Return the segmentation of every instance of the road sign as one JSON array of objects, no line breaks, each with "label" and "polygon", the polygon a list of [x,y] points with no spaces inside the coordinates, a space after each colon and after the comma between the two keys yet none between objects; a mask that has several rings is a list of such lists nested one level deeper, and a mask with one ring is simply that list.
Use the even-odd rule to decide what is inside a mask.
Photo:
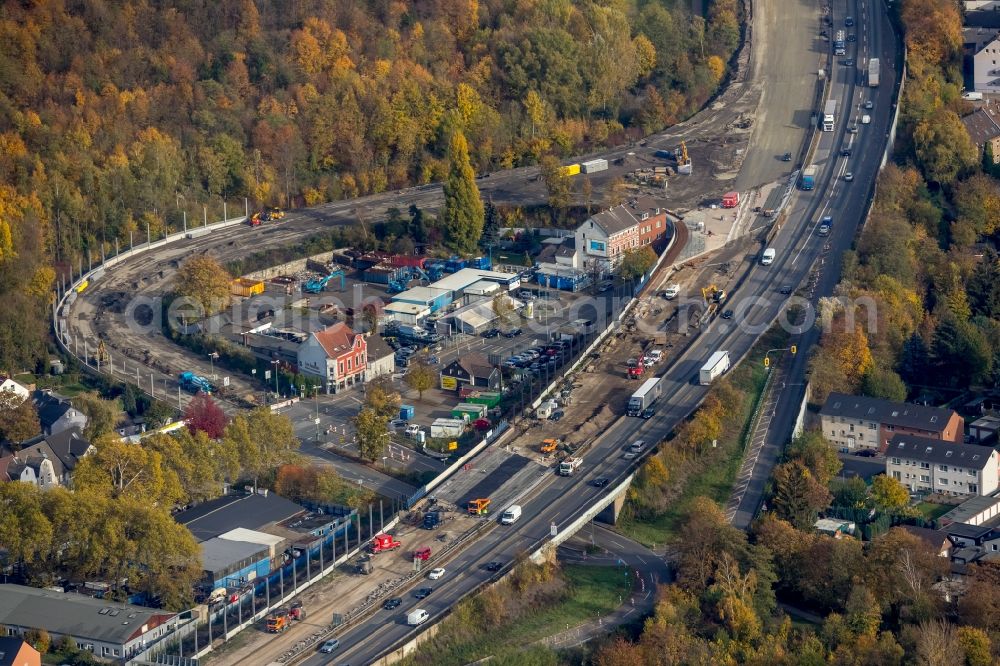
[{"label": "road sign", "polygon": [[224,387],[228,387],[230,384],[230,377],[226,376],[223,380],[223,385]]},{"label": "road sign", "polygon": [[265,370],[264,376],[266,380],[269,380],[271,378],[271,374],[272,374],[270,370]]},{"label": "road sign", "polygon": [[457,450],[458,446],[458,445],[457,441],[453,441],[448,443],[448,450]]}]

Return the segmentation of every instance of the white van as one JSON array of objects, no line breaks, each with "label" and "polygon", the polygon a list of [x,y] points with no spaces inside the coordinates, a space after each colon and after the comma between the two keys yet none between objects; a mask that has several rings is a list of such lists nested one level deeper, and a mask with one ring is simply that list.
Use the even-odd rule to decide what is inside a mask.
[{"label": "white van", "polygon": [[871,116],[866,114],[862,116],[861,120],[862,124],[870,124],[871,122]]},{"label": "white van", "polygon": [[762,254],[760,261],[761,265],[769,265],[773,263],[776,256],[776,250],[772,248],[766,248]]},{"label": "white van", "polygon": [[429,613],[423,609],[415,609],[407,615],[407,624],[411,626],[416,626],[421,624],[429,619]]},{"label": "white van", "polygon": [[672,284],[665,289],[662,295],[666,300],[671,300],[677,297],[679,293],[680,289],[680,284]]},{"label": "white van", "polygon": [[504,525],[509,525],[515,523],[520,518],[522,511],[520,505],[511,505],[501,516],[500,522]]}]

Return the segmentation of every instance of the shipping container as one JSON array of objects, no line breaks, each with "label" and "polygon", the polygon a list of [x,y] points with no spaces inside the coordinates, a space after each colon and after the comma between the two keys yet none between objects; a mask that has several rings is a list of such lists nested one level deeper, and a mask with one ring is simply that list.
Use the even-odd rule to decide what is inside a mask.
[{"label": "shipping container", "polygon": [[390,266],[399,267],[415,267],[424,269],[427,261],[426,257],[419,257],[407,255],[392,255],[387,262]]},{"label": "shipping container", "polygon": [[455,406],[451,412],[452,416],[457,419],[466,418],[473,420],[485,417],[488,409],[486,405],[473,403],[463,402]]},{"label": "shipping container", "polygon": [[606,159],[594,159],[581,163],[580,167],[582,172],[588,174],[603,171],[608,169],[608,163]]},{"label": "shipping container", "polygon": [[561,168],[563,175],[570,176],[578,175],[581,171],[581,167],[579,163],[574,164],[566,165]]},{"label": "shipping container", "polygon": [[467,424],[465,420],[459,419],[452,419],[438,418],[431,424],[430,431],[431,438],[457,437],[461,436],[465,429]]},{"label": "shipping container", "polygon": [[265,284],[261,281],[244,278],[237,278],[232,281],[230,287],[230,293],[236,296],[248,297],[264,293]]},{"label": "shipping container", "polygon": [[489,408],[493,408],[499,406],[502,398],[502,394],[498,392],[478,391],[473,391],[464,396],[460,395],[466,402],[476,404],[482,404]]}]

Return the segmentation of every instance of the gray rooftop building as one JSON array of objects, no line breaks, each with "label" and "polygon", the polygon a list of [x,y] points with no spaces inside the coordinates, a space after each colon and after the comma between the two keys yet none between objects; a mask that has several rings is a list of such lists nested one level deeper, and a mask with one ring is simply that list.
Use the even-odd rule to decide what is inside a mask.
[{"label": "gray rooftop building", "polygon": [[124,662],[176,627],[179,617],[172,612],[97,599],[82,595],[64,593],[12,584],[1,584],[0,589],[0,622],[7,630],[8,634],[23,637],[27,631],[45,629],[55,642],[63,637],[71,638],[79,649],[88,651],[102,659]]}]

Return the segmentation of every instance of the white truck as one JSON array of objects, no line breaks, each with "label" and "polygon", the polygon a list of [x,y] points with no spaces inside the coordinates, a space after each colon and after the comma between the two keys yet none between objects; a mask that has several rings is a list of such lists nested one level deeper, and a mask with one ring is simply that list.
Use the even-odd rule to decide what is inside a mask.
[{"label": "white truck", "polygon": [[515,504],[508,507],[509,508],[502,513],[500,520],[501,524],[506,525],[510,525],[516,522],[521,516],[522,510],[520,506]]},{"label": "white truck", "polygon": [[878,58],[873,58],[869,60],[868,67],[868,87],[875,88],[879,86],[880,62]]},{"label": "white truck", "polygon": [[837,103],[835,99],[826,100],[822,122],[822,131],[835,131],[835,119]]},{"label": "white truck", "polygon": [[581,171],[586,174],[607,170],[608,168],[608,161],[605,159],[595,159],[580,163]]},{"label": "white truck", "polygon": [[632,416],[640,416],[644,410],[648,408],[660,397],[661,391],[661,387],[660,378],[654,377],[645,381],[640,387],[629,399],[627,406],[627,415]]},{"label": "white truck", "polygon": [[728,351],[718,351],[713,353],[705,364],[700,370],[699,379],[701,385],[709,385],[718,377],[730,369],[730,359]]},{"label": "white truck", "polygon": [[558,469],[558,474],[561,476],[572,476],[577,468],[582,464],[582,458],[574,458],[567,458],[560,462]]}]

